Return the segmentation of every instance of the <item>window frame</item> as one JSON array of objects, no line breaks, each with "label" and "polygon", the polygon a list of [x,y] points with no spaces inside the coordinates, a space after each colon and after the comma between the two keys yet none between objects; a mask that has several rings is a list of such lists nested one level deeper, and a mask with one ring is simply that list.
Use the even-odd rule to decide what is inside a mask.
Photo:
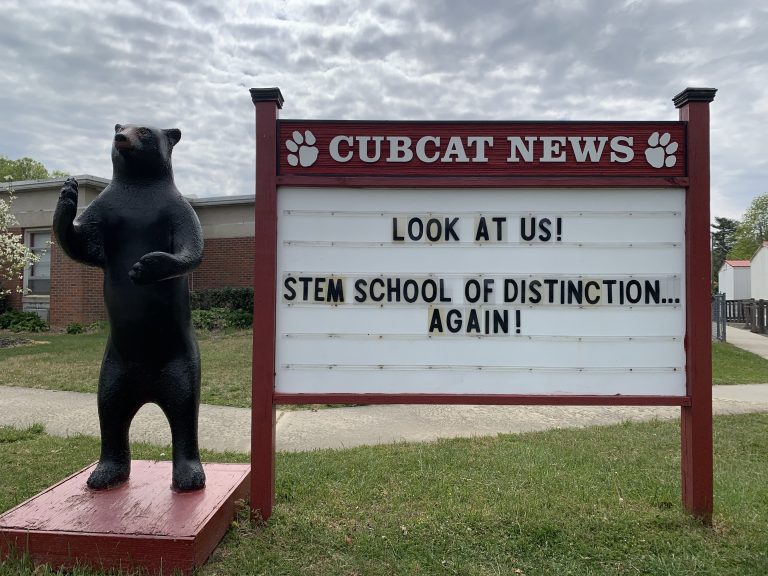
[{"label": "window frame", "polygon": [[[24,230],[24,245],[35,254],[45,253],[48,258],[48,277],[32,276],[32,271],[35,264],[30,264],[24,268],[23,277],[23,289],[25,297],[42,298],[50,298],[51,266],[51,252],[52,228],[32,228]],[[30,287],[30,282],[36,280],[48,280],[48,291],[45,293],[34,293]],[[46,245],[39,247],[32,247],[33,236],[38,234],[48,234],[48,239]]]}]

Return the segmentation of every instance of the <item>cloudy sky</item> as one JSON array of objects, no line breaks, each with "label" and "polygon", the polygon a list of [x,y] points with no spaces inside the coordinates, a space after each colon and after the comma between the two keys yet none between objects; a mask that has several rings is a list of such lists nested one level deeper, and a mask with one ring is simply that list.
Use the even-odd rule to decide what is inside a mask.
[{"label": "cloudy sky", "polygon": [[768,192],[768,156],[761,145],[768,128],[768,4],[755,0],[286,0],[282,1],[206,0],[165,1],[159,0],[0,0],[0,153],[11,158],[31,156],[53,169],[111,177],[110,146],[114,123],[134,123],[181,128],[183,136],[173,155],[177,184],[185,195],[212,196],[254,193],[254,116],[248,88],[280,86],[286,101],[281,118],[433,120],[677,120],[671,97],[687,86],[718,88],[712,111],[712,215],[740,217],[754,196]]}]

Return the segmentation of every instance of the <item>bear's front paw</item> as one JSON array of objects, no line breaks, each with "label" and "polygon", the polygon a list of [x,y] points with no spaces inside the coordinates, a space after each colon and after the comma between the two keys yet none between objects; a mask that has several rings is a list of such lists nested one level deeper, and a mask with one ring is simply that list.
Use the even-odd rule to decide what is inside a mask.
[{"label": "bear's front paw", "polygon": [[76,208],[78,201],[78,181],[74,178],[68,178],[65,183],[60,192],[60,202],[72,203]]},{"label": "bear's front paw", "polygon": [[137,285],[145,285],[154,282],[158,280],[158,273],[159,263],[157,258],[151,253],[140,258],[132,267],[128,273],[130,279]]},{"label": "bear's front paw", "polygon": [[145,280],[146,274],[146,268],[143,263],[140,261],[135,263],[129,271],[128,274],[129,277],[132,282],[139,285],[145,284],[148,282]]},{"label": "bear's front paw", "polygon": [[130,279],[137,285],[144,285],[160,281],[168,277],[168,268],[170,255],[160,252],[151,252],[141,257],[132,267],[128,273]]}]

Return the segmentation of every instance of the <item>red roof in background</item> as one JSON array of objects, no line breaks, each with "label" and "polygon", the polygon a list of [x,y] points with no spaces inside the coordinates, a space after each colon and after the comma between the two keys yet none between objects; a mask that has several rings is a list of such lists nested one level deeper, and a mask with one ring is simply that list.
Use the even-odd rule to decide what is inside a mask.
[{"label": "red roof in background", "polygon": [[[748,260],[725,260],[725,264],[726,263],[733,267],[749,267],[752,261]],[[764,245],[768,245],[768,241],[767,243],[764,243]]]}]

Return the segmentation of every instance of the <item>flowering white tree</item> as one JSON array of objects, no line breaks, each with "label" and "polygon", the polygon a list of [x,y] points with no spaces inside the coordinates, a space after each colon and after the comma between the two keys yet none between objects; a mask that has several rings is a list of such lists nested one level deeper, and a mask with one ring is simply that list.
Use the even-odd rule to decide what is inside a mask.
[{"label": "flowering white tree", "polygon": [[[6,189],[0,191],[0,282],[21,280],[23,276],[23,271],[25,267],[37,261],[38,257],[29,250],[24,244],[21,234],[15,234],[8,230],[18,224],[10,209],[14,198],[12,189],[9,185]],[[0,286],[0,296],[4,296],[10,293],[10,289]],[[22,290],[19,284],[18,291]]]}]

